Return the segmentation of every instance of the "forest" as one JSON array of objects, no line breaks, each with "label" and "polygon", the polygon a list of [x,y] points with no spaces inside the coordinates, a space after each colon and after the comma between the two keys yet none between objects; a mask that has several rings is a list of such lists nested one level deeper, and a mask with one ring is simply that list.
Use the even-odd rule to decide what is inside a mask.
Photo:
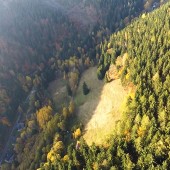
[{"label": "forest", "polygon": [[[74,70],[74,63],[79,62],[80,64],[90,65],[90,60],[96,61],[96,50],[100,51],[99,46],[100,42],[104,40],[106,36],[110,34],[110,31],[103,25],[105,24],[97,25],[93,28],[93,32],[87,29],[87,25],[80,29],[82,23],[76,23],[70,19],[60,10],[57,10],[37,1],[32,2],[23,0],[18,4],[18,0],[13,0],[7,9],[2,5],[0,12],[1,12],[0,43],[1,54],[0,63],[1,83],[0,87],[1,111],[1,123],[0,134],[3,136],[10,125],[14,122],[17,115],[17,110],[22,101],[26,99],[29,93],[33,87],[37,88],[41,84],[46,86],[49,81],[53,79],[53,74],[51,74],[50,69],[52,69],[54,74],[55,70],[68,73],[69,70]],[[72,68],[68,68],[69,57],[74,62]],[[102,4],[103,11],[107,9],[108,4]],[[125,13],[122,17],[122,20],[129,14]],[[120,19],[115,16],[115,17],[114,23]],[[82,69],[76,67],[77,72]],[[120,10],[115,6],[115,10]],[[13,84],[13,88],[11,88],[11,84]],[[1,140],[6,139],[1,137]],[[85,6],[90,4],[86,3]],[[138,15],[135,12],[134,15]]]},{"label": "forest", "polygon": [[[82,9],[81,16],[87,15],[93,19],[89,22],[81,22],[75,18],[75,13],[71,11],[66,15],[60,7],[51,9],[50,2],[46,4],[44,2],[23,0],[19,3],[15,0],[10,3],[7,12],[0,8],[2,25],[0,29],[0,154],[4,158],[1,170],[30,169],[46,170],[85,169],[89,170],[108,169],[170,169],[170,163],[170,94],[170,55],[169,51],[170,45],[170,2],[150,0],[146,1],[140,0],[118,1],[114,0],[100,1],[88,0],[81,3],[77,0],[75,4]],[[77,121],[77,105],[75,99],[80,79],[84,71],[93,66],[97,66],[96,77],[107,84],[115,79],[110,78],[108,73],[111,66],[115,67],[124,87],[131,86],[135,87],[135,94],[129,94],[126,105],[123,109],[123,117],[117,124],[110,138],[102,145],[93,144],[89,146],[83,138],[84,125]],[[66,84],[67,98],[64,102],[58,101],[57,106],[48,91],[48,85],[56,79]],[[9,139],[8,149],[12,154],[12,162],[6,159],[3,149]],[[85,81],[82,87],[83,96],[92,92]],[[20,130],[15,130],[15,124],[23,123],[24,127]],[[73,5],[65,0],[59,5],[68,4],[68,8]]]}]

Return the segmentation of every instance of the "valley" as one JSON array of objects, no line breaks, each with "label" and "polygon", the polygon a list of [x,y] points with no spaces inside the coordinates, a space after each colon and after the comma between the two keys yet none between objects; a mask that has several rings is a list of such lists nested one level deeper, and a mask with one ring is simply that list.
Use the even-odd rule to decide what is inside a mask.
[{"label": "valley", "polygon": [[170,8],[169,1],[159,0],[127,0],[110,0],[106,1],[96,0],[65,0],[61,1],[57,0],[20,0],[9,0],[3,2],[0,8],[0,108],[0,157],[0,170],[63,170],[67,169],[72,170],[87,169],[91,170],[128,169],[170,169],[169,153],[170,143],[170,121],[169,117],[170,109],[170,59],[170,54],[168,50],[170,46],[169,34],[170,22],[169,14]]}]

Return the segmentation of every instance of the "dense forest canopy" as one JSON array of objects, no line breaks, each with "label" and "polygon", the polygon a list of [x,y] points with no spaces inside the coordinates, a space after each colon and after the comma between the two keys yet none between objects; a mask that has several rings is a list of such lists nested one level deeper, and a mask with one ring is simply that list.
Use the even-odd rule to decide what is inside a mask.
[{"label": "dense forest canopy", "polygon": [[[169,52],[170,44],[170,6],[169,2],[153,12],[147,13],[160,6],[165,1],[153,0],[119,0],[62,0],[33,0],[9,0],[1,2],[0,11],[0,153],[0,158],[5,156],[3,148],[8,140],[10,144],[9,152],[14,152],[13,164],[3,164],[1,168],[6,170],[11,169],[63,169],[170,169],[169,147],[170,121],[169,117],[170,109],[170,56]],[[117,123],[115,131],[108,142],[109,146],[88,146],[82,137],[83,125],[72,123],[76,115],[76,108],[74,100],[80,77],[83,71],[98,63],[97,75],[99,79],[105,78],[106,83],[110,81],[107,72],[110,66],[114,65],[119,73],[123,85],[128,87],[131,83],[136,89],[135,94],[129,96],[122,120]],[[55,77],[63,79],[67,83],[68,101],[57,106],[46,90],[49,84]],[[91,91],[85,81],[82,90],[85,96]],[[24,128],[20,131],[15,132],[15,125],[23,125],[24,121]],[[13,136],[7,135],[12,132]],[[136,18],[143,12],[142,16]]]},{"label": "dense forest canopy", "polygon": [[[118,7],[126,8],[126,10],[133,8],[134,3],[129,1],[130,5],[126,2],[115,3],[116,1],[108,1],[104,3],[104,1],[92,1],[90,0],[81,2],[81,1],[44,1],[14,0],[12,1],[3,1],[0,10],[1,15],[0,16],[1,23],[0,24],[0,71],[1,111],[1,119],[9,120],[8,124],[13,122],[17,113],[17,109],[19,105],[33,87],[33,84],[40,84],[40,80],[44,79],[41,74],[45,66],[47,69],[47,62],[52,56],[62,60],[75,56],[84,60],[84,62],[88,64],[88,59],[96,59],[96,44],[101,42],[110,31],[106,28],[108,24],[105,20],[113,19],[108,23],[116,26],[115,29],[119,28],[119,20],[129,16],[128,11],[120,16],[119,17],[115,14],[122,10]],[[114,9],[118,12],[112,15],[108,12]],[[2,133],[7,127],[1,124]],[[134,17],[137,14],[138,9],[133,12]],[[140,0],[136,3],[140,6]],[[143,11],[143,5],[139,8]],[[87,21],[91,18],[89,24]],[[68,69],[64,68],[67,73]],[[13,88],[11,88],[11,84],[13,84]]]}]

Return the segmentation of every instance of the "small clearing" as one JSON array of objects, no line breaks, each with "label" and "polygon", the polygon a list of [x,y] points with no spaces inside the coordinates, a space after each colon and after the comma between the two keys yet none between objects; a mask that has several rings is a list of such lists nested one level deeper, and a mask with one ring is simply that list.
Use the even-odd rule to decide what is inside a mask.
[{"label": "small clearing", "polygon": [[67,105],[69,101],[69,98],[67,92],[66,86],[66,82],[62,79],[59,79],[59,78],[55,80],[50,83],[48,87],[48,92],[49,90],[50,96],[51,96],[53,100],[55,105],[55,109],[58,111],[64,106],[62,105]]},{"label": "small clearing", "polygon": [[[115,123],[121,119],[123,102],[124,103],[130,91],[131,90],[124,90],[126,89],[122,86],[120,78],[118,79],[106,84],[104,82],[97,79],[97,68],[93,67],[84,72],[81,79],[75,100],[76,103],[78,107],[78,119],[85,125],[84,138],[89,146],[90,145],[94,142],[99,145],[104,144],[109,137],[113,131],[115,126]],[[82,90],[82,86],[84,81],[85,81],[90,89],[90,93],[86,96],[84,96]]]}]

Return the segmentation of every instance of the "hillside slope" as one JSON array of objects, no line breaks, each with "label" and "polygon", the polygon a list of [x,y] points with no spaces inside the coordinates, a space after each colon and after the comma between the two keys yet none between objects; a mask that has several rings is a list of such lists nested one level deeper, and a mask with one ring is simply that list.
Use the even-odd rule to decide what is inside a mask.
[{"label": "hillside slope", "polygon": [[[97,74],[96,76],[97,68],[93,67],[84,72],[81,78],[79,86],[75,100],[78,106],[77,115],[80,122],[82,122],[85,127],[84,131],[84,139],[86,140],[87,144],[91,145],[93,142],[98,145],[100,144],[100,145],[106,142],[112,132],[113,132],[115,125],[116,122],[121,119],[122,115],[123,107],[123,105],[125,105],[127,97],[130,92],[130,88],[129,90],[124,88],[121,83],[120,79],[115,80],[105,85],[103,81],[97,79]],[[82,90],[83,82],[86,82],[88,86],[90,89],[90,93],[86,96],[84,96]]]},{"label": "hillside slope", "polygon": [[[45,163],[40,169],[45,170],[43,169],[52,167],[56,169],[60,167],[66,168],[85,169],[163,169],[170,169],[170,156],[169,152],[170,146],[170,88],[170,55],[169,51],[170,45],[170,21],[170,3],[168,3],[152,13],[144,14],[123,30],[113,34],[108,42],[104,42],[102,46],[102,54],[99,63],[97,74],[103,74],[110,64],[117,64],[116,59],[121,58],[126,54],[128,55],[123,68],[118,64],[116,70],[121,72],[121,82],[126,85],[132,82],[136,85],[136,92],[134,96],[129,96],[126,105],[127,106],[122,115],[121,121],[117,122],[116,126],[108,145],[104,147],[93,144],[90,148],[82,138],[78,139],[73,143],[68,146],[67,151],[59,154],[61,157],[56,157]],[[54,147],[52,147],[52,151],[57,151]],[[105,103],[106,111],[108,106]],[[55,140],[53,146],[56,146]],[[109,104],[112,101],[108,101]]]},{"label": "hillside slope", "polygon": [[[0,13],[0,132],[7,135],[6,130],[10,130],[9,125],[13,124],[14,120],[17,116],[17,110],[29,93],[37,84],[45,86],[53,78],[53,74],[49,73],[50,69],[63,72],[69,69],[55,66],[57,65],[55,64],[74,56],[82,59],[83,63],[87,58],[96,62],[96,56],[100,54],[99,44],[105,39],[110,32],[123,27],[125,23],[125,18],[128,17],[129,21],[143,10],[143,4],[141,0],[133,2],[129,6],[127,1],[123,0],[117,3],[117,0],[112,1],[112,0],[106,2],[102,1],[86,0],[87,1],[74,0],[70,1],[66,0],[61,1],[57,0],[5,0],[1,0]],[[6,142],[1,138],[0,138],[1,143]],[[122,15],[116,16],[121,11]],[[116,13],[110,14],[109,12],[113,11]],[[2,120],[7,120],[7,124]],[[135,10],[132,8],[138,6]],[[13,88],[10,87],[12,83]]]},{"label": "hillside slope", "polygon": [[[36,169],[47,161],[46,169],[108,169],[112,168],[131,169],[140,169],[144,167],[147,169],[169,169],[169,110],[170,106],[169,91],[169,30],[169,4],[151,14],[145,14],[138,20],[124,30],[112,35],[109,43],[106,40],[111,31],[117,31],[129,24],[132,19],[137,16],[145,9],[154,10],[153,0],[144,1],[142,0],[110,0],[106,1],[100,0],[96,1],[94,0],[84,1],[79,4],[78,0],[73,4],[68,0],[61,1],[64,3],[68,2],[68,7],[58,1],[20,0],[13,0],[10,9],[6,0],[3,4],[6,6],[0,6],[1,19],[0,34],[0,143],[5,144],[5,136],[15,120],[19,112],[23,113],[25,127],[21,133],[17,133],[17,140],[11,140],[11,150],[13,150],[13,142],[16,142],[15,147],[15,151],[17,155],[12,165],[5,165],[6,169]],[[63,109],[64,113],[52,115],[51,110],[52,101],[47,96],[45,89],[55,76],[61,75],[72,85],[73,95],[78,84],[79,77],[84,69],[99,61],[99,66],[97,72],[99,78],[103,78],[110,64],[115,64],[116,58],[122,58],[126,53],[128,57],[122,70],[122,65],[116,65],[117,72],[121,73],[121,80],[124,85],[132,82],[136,85],[137,89],[135,96],[127,98],[127,109],[122,115],[122,119],[116,125],[116,129],[110,141],[110,145],[105,148],[93,145],[89,148],[80,136],[81,129],[77,129],[79,133],[78,137],[68,147],[66,141],[71,135],[71,129],[67,129],[67,118],[68,112],[73,113],[74,103],[71,102],[70,105]],[[42,121],[40,126],[38,118],[36,114],[43,112],[43,110],[49,110],[50,115],[43,124],[44,129],[42,130]],[[90,24],[94,28],[92,32],[89,25],[86,29],[81,29],[82,20],[76,20],[79,14],[84,20],[83,26]],[[63,7],[66,9],[71,6],[69,14],[62,13]],[[4,153],[7,157],[11,155],[10,149],[8,153]],[[102,22],[95,23],[99,18],[102,18]],[[94,118],[90,127],[95,124]],[[27,107],[21,107],[23,103]],[[98,7],[103,12],[98,11]],[[77,147],[76,142],[80,142]],[[98,109],[102,109],[103,105]],[[47,122],[52,117],[51,121]]]}]

